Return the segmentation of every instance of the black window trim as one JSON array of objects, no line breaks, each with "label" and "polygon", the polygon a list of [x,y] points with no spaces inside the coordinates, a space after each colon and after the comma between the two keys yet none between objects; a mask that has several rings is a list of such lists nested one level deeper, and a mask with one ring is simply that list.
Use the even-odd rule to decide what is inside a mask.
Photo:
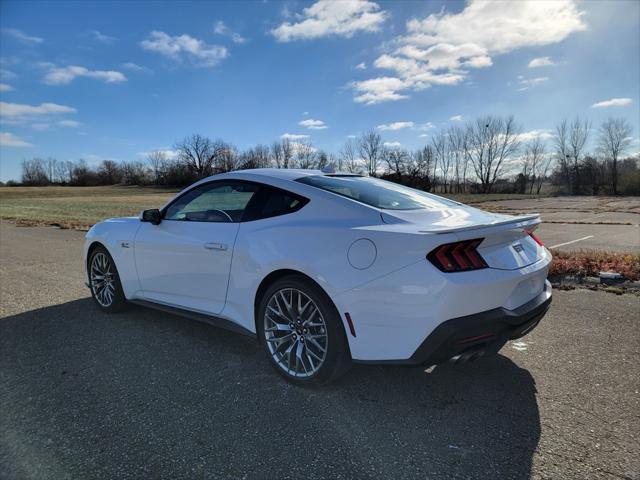
[{"label": "black window trim", "polygon": [[[286,189],[265,183],[242,179],[226,178],[228,179],[218,179],[200,183],[189,188],[179,194],[160,210],[161,218],[165,221],[165,215],[168,209],[176,202],[191,192],[196,189],[214,184],[240,183],[245,184],[254,185],[258,188],[247,204],[243,212],[242,217],[238,222],[216,222],[190,221],[197,223],[244,223],[294,213],[298,211],[309,203],[310,199]],[[256,204],[257,200],[261,195],[263,191],[269,189],[283,192],[299,200],[301,204],[289,212],[265,217],[248,218],[248,211],[255,215]],[[183,221],[181,220],[166,220],[169,221]]]}]

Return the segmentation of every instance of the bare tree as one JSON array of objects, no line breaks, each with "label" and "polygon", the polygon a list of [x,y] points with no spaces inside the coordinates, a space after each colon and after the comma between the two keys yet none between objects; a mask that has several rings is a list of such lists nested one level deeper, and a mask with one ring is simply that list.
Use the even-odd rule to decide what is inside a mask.
[{"label": "bare tree", "polygon": [[416,151],[407,159],[406,167],[406,171],[409,178],[410,185],[414,187],[419,187],[431,192],[433,182],[433,178],[435,171],[435,156],[431,146],[428,146]]},{"label": "bare tree", "polygon": [[115,161],[111,160],[103,160],[98,168],[98,175],[100,179],[100,183],[110,185],[116,184],[120,182],[122,174],[119,164]]},{"label": "bare tree", "polygon": [[147,154],[147,160],[150,166],[153,177],[153,183],[157,185],[162,184],[163,180],[162,178],[167,169],[168,163],[168,157],[166,153],[157,149],[156,151],[152,151]]},{"label": "bare tree", "polygon": [[452,158],[453,166],[453,174],[455,179],[456,189],[456,193],[463,193],[466,180],[467,168],[468,164],[467,157],[464,152],[466,140],[466,134],[464,129],[455,126],[448,129],[448,138],[449,146],[448,151]]},{"label": "bare tree", "polygon": [[[545,157],[545,146],[540,137],[536,137],[528,142],[525,146],[523,158],[523,174],[525,182],[525,190],[528,183],[529,186],[529,193],[531,194],[536,183],[538,175],[541,173],[541,167]],[[546,170],[543,175],[546,176]]]},{"label": "bare tree", "polygon": [[442,178],[443,190],[446,194],[447,190],[449,172],[451,164],[451,156],[449,152],[449,146],[448,133],[444,131],[441,131],[432,137],[432,145],[436,164],[440,165],[440,171]]},{"label": "bare tree", "polygon": [[263,168],[269,166],[270,160],[270,150],[268,146],[262,145],[257,145],[254,147],[249,149],[241,154],[239,169]]},{"label": "bare tree", "polygon": [[359,156],[364,160],[369,176],[376,176],[381,158],[383,148],[383,144],[381,136],[373,130],[371,130],[360,135],[357,142]]},{"label": "bare tree", "polygon": [[213,142],[208,138],[198,134],[194,134],[177,143],[174,148],[178,151],[178,156],[181,162],[198,178],[206,177],[212,173],[212,169],[216,154]]},{"label": "bare tree", "polygon": [[237,169],[240,161],[238,152],[235,146],[229,143],[227,143],[221,140],[218,140],[212,143],[211,148],[213,152],[213,169],[215,173],[226,173]]},{"label": "bare tree", "polygon": [[271,154],[276,167],[279,168],[290,168],[293,157],[294,149],[291,141],[287,138],[283,138],[281,141],[273,143],[271,149]]},{"label": "bare tree", "polygon": [[409,155],[406,150],[399,148],[383,148],[383,159],[387,166],[387,171],[396,176],[398,182],[402,181],[403,176],[405,173]]},{"label": "bare tree", "polygon": [[569,129],[568,121],[564,119],[557,125],[553,141],[554,139],[555,152],[560,172],[561,177],[570,192],[572,187],[570,164]]},{"label": "bare tree", "polygon": [[518,129],[512,116],[505,118],[489,116],[479,118],[467,126],[467,134],[468,140],[466,145],[465,154],[469,159],[481,187],[482,193],[490,193],[496,181],[502,173],[505,161],[512,157],[519,149]]},{"label": "bare tree", "polygon": [[569,135],[569,145],[570,149],[569,162],[573,170],[573,193],[578,193],[580,189],[580,164],[588,140],[591,127],[591,123],[587,119],[581,120],[579,116],[574,121],[570,126]]},{"label": "bare tree", "polygon": [[316,164],[316,155],[317,151],[312,145],[310,141],[300,141],[302,142],[297,142],[293,145],[294,149],[294,163],[297,168],[308,169],[313,168]]},{"label": "bare tree", "polygon": [[30,160],[22,160],[22,183],[26,185],[30,185],[37,186],[49,184],[46,161],[40,158],[33,158]]},{"label": "bare tree", "polygon": [[358,146],[354,138],[348,138],[341,150],[340,155],[342,165],[345,170],[350,173],[362,174],[362,162],[359,156],[358,151]]},{"label": "bare tree", "polygon": [[631,139],[632,127],[626,119],[620,118],[609,118],[603,122],[599,130],[598,144],[598,148],[607,159],[611,161],[612,189],[614,196],[618,193],[617,183],[618,177],[618,161],[620,156],[624,154],[630,143]]}]

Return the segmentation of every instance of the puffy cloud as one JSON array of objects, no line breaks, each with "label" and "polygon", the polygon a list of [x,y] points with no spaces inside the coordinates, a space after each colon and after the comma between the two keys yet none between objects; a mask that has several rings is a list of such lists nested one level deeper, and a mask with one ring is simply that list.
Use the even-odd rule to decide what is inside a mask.
[{"label": "puffy cloud", "polygon": [[450,121],[461,121],[463,120],[463,116],[461,115],[454,115],[449,118]]},{"label": "puffy cloud", "polygon": [[371,104],[407,98],[409,92],[422,90],[434,84],[445,85],[457,85],[468,77],[470,69],[486,68],[492,66],[492,56],[506,53],[524,47],[545,45],[560,42],[574,32],[587,29],[582,19],[583,15],[573,0],[559,0],[551,2],[524,1],[510,2],[482,0],[470,0],[461,12],[432,14],[423,19],[410,19],[406,25],[406,33],[386,45],[396,45],[395,50],[386,52],[376,59],[374,66],[378,68],[393,71],[395,76],[388,76],[350,83],[355,92],[354,102]]},{"label": "puffy cloud", "polygon": [[318,130],[328,128],[328,127],[323,121],[314,119],[306,119],[299,122],[299,125],[306,127],[306,128]]},{"label": "puffy cloud", "polygon": [[362,63],[357,64],[354,68],[358,70],[365,70],[366,68],[366,63],[364,62],[360,62]]},{"label": "puffy cloud", "polygon": [[90,78],[102,81],[106,83],[116,83],[128,80],[121,72],[111,70],[107,71],[103,70],[90,70],[84,67],[72,65],[64,67],[49,66],[49,69],[44,78],[44,83],[51,85],[65,85],[70,83],[78,77]]},{"label": "puffy cloud", "polygon": [[301,140],[305,140],[309,138],[309,135],[301,134],[283,133],[280,137],[281,139],[288,140],[294,140],[292,141]]},{"label": "puffy cloud", "polygon": [[25,33],[18,29],[12,28],[3,28],[2,33],[15,39],[23,43],[33,45],[42,43],[44,40],[39,37],[29,35]]},{"label": "puffy cloud", "polygon": [[177,61],[181,61],[186,58],[196,65],[204,67],[213,67],[219,63],[228,56],[228,51],[224,46],[216,45],[210,45],[200,40],[185,34],[178,36],[171,36],[161,31],[152,31],[147,39],[140,42],[140,46],[145,50],[152,51],[173,59]]},{"label": "puffy cloud", "polygon": [[555,66],[556,64],[552,60],[550,57],[546,56],[547,57],[541,57],[535,58],[530,61],[528,65],[528,68],[537,68],[549,66]]},{"label": "puffy cloud", "polygon": [[0,146],[7,147],[32,147],[33,145],[13,134],[8,132],[0,132]]},{"label": "puffy cloud", "polygon": [[611,99],[598,102],[594,103],[590,108],[604,108],[620,106],[624,106],[628,105],[632,103],[632,98],[611,98]]},{"label": "puffy cloud", "polygon": [[394,131],[408,128],[412,128],[414,126],[414,122],[410,121],[399,121],[386,124],[382,124],[377,126],[376,128],[383,131],[389,130],[390,131]]},{"label": "puffy cloud", "polygon": [[331,36],[339,36],[349,38],[359,31],[373,32],[378,31],[387,17],[386,12],[382,11],[377,3],[367,0],[345,0],[341,1],[325,0],[320,0],[307,8],[303,9],[299,22],[295,23],[285,22],[270,32],[281,42],[319,38]]},{"label": "puffy cloud", "polygon": [[0,92],[4,92],[13,91],[14,89],[11,85],[3,83],[0,83]]},{"label": "puffy cloud", "polygon": [[399,142],[384,142],[383,145],[388,148],[399,148],[401,147],[401,143]]},{"label": "puffy cloud", "polygon": [[152,71],[150,68],[143,66],[137,64],[132,62],[127,62],[121,65],[121,67],[134,72],[143,73],[152,73]]},{"label": "puffy cloud", "polygon": [[214,25],[213,31],[217,34],[228,37],[235,43],[242,44],[247,40],[238,33],[234,32],[222,21],[217,21]]}]

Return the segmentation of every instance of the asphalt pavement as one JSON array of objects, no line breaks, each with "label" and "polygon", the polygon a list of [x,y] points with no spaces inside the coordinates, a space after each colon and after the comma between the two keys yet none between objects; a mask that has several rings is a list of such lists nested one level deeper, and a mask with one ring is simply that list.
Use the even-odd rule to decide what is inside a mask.
[{"label": "asphalt pavement", "polygon": [[539,327],[524,339],[507,344],[500,355],[460,366],[446,365],[428,371],[418,368],[356,366],[335,384],[315,389],[292,387],[273,371],[258,344],[252,339],[167,314],[136,307],[117,315],[104,315],[92,303],[82,282],[81,247],[83,233],[49,228],[22,228],[0,223],[0,479],[219,478],[250,479],[303,478],[403,478],[518,479],[585,478],[640,479],[640,297],[582,290],[555,292],[552,308]]}]

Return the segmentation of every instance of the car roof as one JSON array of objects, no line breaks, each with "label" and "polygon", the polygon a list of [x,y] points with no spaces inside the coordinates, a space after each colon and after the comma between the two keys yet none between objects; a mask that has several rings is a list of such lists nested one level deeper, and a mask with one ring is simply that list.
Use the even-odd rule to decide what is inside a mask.
[{"label": "car roof", "polygon": [[360,176],[355,174],[314,169],[300,169],[278,168],[259,168],[255,169],[248,169],[232,171],[225,174],[220,174],[211,176],[203,180],[213,180],[224,177],[227,178],[236,176],[241,178],[245,176],[258,176],[293,181],[306,176],[323,176],[327,175],[352,176]]}]

